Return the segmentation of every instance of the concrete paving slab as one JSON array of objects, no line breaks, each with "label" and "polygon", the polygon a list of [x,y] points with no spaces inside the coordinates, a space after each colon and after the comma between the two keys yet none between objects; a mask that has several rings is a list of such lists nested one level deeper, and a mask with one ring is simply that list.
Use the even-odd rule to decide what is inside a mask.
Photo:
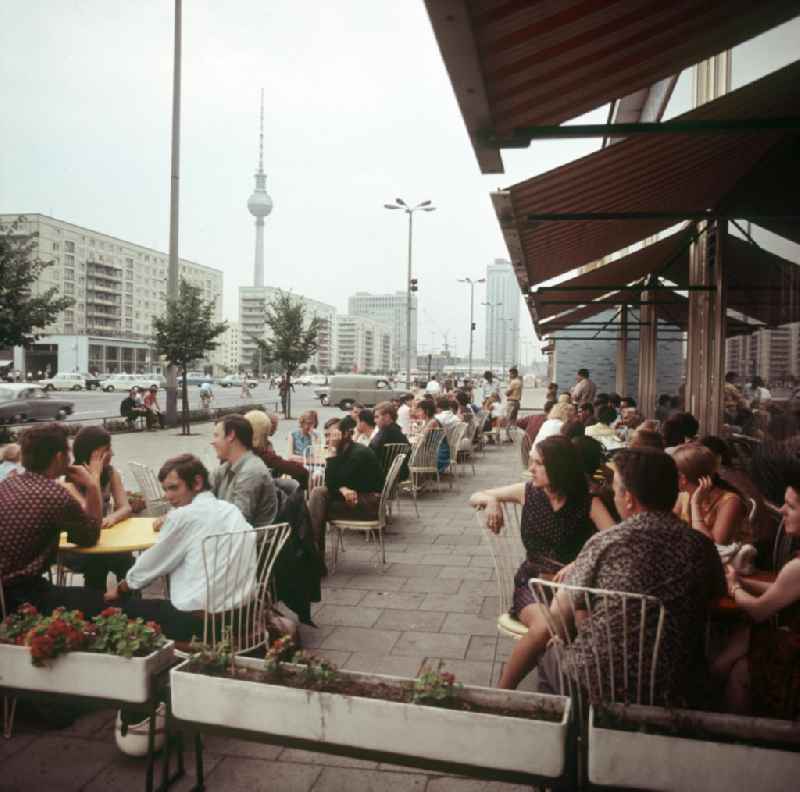
[{"label": "concrete paving slab", "polygon": [[343,667],[347,670],[369,673],[375,673],[408,678],[416,678],[419,670],[426,658],[422,656],[389,656],[382,654],[354,652]]},{"label": "concrete paving slab", "polygon": [[290,792],[309,792],[322,772],[322,768],[311,764],[296,764],[285,762],[258,760],[237,757],[225,757],[212,771],[206,774],[206,788],[217,789],[227,792],[251,792],[268,787],[272,789]]},{"label": "concrete paving slab", "polygon": [[422,565],[414,563],[392,563],[387,566],[385,574],[388,576],[414,578],[437,578],[444,567],[440,566]]},{"label": "concrete paving slab", "polygon": [[459,579],[488,580],[492,579],[494,572],[494,568],[472,566],[466,567],[444,567],[440,576],[441,578],[446,579],[450,578]]},{"label": "concrete paving slab", "polygon": [[379,652],[388,654],[400,636],[400,632],[395,631],[349,627],[338,627],[322,642],[322,649],[355,652]]},{"label": "concrete paving slab", "polygon": [[483,603],[483,597],[475,594],[464,594],[460,593],[451,595],[431,593],[427,595],[420,607],[423,610],[448,611],[455,613],[468,613],[476,615],[479,613]]},{"label": "concrete paving slab", "polygon": [[439,632],[447,614],[430,611],[410,610],[385,610],[376,623],[376,627],[394,630],[409,631]]},{"label": "concrete paving slab", "polygon": [[358,606],[330,605],[324,605],[314,614],[314,622],[320,625],[337,626],[371,627],[375,624],[382,611],[377,608]]},{"label": "concrete paving slab", "polygon": [[496,618],[489,619],[468,614],[454,613],[450,613],[446,617],[441,630],[442,633],[467,634],[474,636],[487,636],[492,637],[497,633],[496,624]]},{"label": "concrete paving slab", "polygon": [[422,577],[410,578],[406,580],[403,590],[424,593],[451,594],[455,594],[462,590],[462,581],[459,579],[440,579],[442,578],[431,579]]},{"label": "concrete paving slab", "polygon": [[466,635],[450,635],[439,633],[433,633],[413,631],[409,631],[402,634],[393,647],[391,654],[398,656],[416,656],[421,655],[457,659],[464,659],[470,637]]},{"label": "concrete paving slab", "polygon": [[279,761],[303,764],[360,769],[376,769],[378,763],[349,757],[310,751],[294,748],[286,748],[280,754]]},{"label": "concrete paving slab", "polygon": [[405,610],[411,610],[418,609],[425,598],[425,594],[406,592],[372,592],[367,595],[359,606],[359,608],[381,608]]},{"label": "concrete paving slab", "polygon": [[360,770],[326,767],[313,787],[314,792],[362,792],[424,792],[428,780],[426,776],[405,772],[380,772],[373,770]]}]

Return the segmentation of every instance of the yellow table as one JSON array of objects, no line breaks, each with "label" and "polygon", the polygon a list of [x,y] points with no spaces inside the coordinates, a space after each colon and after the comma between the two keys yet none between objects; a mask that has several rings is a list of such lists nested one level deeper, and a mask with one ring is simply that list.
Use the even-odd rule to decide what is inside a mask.
[{"label": "yellow table", "polygon": [[96,545],[89,547],[81,547],[67,541],[66,533],[62,533],[59,546],[59,550],[69,550],[75,553],[94,555],[101,554],[129,552],[145,550],[154,545],[159,534],[152,529],[156,518],[144,517],[133,517],[120,522],[110,528],[101,530],[99,541]]}]

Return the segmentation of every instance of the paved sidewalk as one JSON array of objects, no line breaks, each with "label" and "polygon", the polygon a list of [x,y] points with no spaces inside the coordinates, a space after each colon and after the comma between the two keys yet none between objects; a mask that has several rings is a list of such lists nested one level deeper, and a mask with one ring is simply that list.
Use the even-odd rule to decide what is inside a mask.
[{"label": "paved sidewalk", "polygon": [[[376,565],[375,546],[357,535],[345,535],[346,549],[334,574],[325,581],[322,602],[313,609],[317,629],[302,627],[303,646],[330,659],[342,668],[414,677],[423,665],[441,660],[464,683],[487,685],[496,637],[497,593],[492,561],[467,500],[473,490],[519,480],[519,445],[488,448],[485,456],[477,458],[475,478],[468,469],[454,489],[420,496],[418,521],[408,498],[402,499],[386,538],[387,567]],[[487,783],[364,761],[224,739],[208,738],[206,756],[207,789],[249,792],[263,788],[296,792],[332,790],[378,790],[428,792],[506,792],[525,788],[496,782]],[[103,711],[84,716],[68,729],[45,733],[30,732],[22,723],[11,741],[0,740],[0,790],[46,789],[69,790],[142,789],[144,762],[120,755],[113,742],[113,712]],[[155,435],[120,435],[113,438],[117,464],[124,469],[129,458],[153,464],[181,450],[203,453],[210,438],[210,425],[201,425],[192,438],[165,438],[166,432]],[[509,640],[500,640],[498,658],[508,656]],[[192,781],[190,774],[175,789],[188,789]]]}]

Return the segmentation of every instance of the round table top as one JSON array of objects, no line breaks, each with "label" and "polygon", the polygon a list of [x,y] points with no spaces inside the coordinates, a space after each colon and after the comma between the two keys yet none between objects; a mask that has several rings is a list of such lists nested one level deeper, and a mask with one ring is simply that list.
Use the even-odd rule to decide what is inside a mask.
[{"label": "round table top", "polygon": [[89,547],[81,547],[67,541],[66,533],[61,534],[59,549],[84,554],[97,554],[129,552],[147,549],[156,543],[159,534],[152,529],[156,518],[148,517],[133,517],[120,522],[110,528],[101,530],[99,541],[96,545]]}]

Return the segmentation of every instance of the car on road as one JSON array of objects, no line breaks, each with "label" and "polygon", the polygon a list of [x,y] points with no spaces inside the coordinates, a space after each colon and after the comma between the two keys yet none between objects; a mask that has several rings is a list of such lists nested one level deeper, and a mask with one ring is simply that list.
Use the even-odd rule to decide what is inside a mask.
[{"label": "car on road", "polygon": [[402,390],[394,390],[387,378],[368,375],[337,375],[331,378],[327,399],[328,404],[338,406],[343,410],[350,410],[356,401],[370,408],[380,402],[398,398],[406,392]]},{"label": "car on road", "polygon": [[314,389],[313,393],[315,398],[319,399],[322,406],[329,406],[329,394],[330,388],[326,385]]},{"label": "car on road", "polygon": [[104,391],[109,392],[121,391],[125,392],[135,387],[145,390],[154,385],[162,389],[166,387],[166,378],[161,375],[136,374],[120,373],[108,376],[100,382],[100,386]]},{"label": "car on road", "polygon": [[46,390],[69,390],[78,391],[83,389],[90,390],[100,387],[100,380],[86,373],[60,372],[51,377],[37,381]]},{"label": "car on road", "polygon": [[[189,386],[199,386],[206,382],[212,385],[217,384],[211,375],[207,375],[201,372],[195,372],[189,371],[186,375],[186,381]],[[182,379],[179,374],[178,381],[180,385]]]},{"label": "car on road", "polygon": [[328,385],[329,380],[328,375],[320,374],[309,375],[308,380],[309,384],[318,387]]},{"label": "car on road", "polygon": [[74,412],[74,402],[52,399],[44,388],[38,385],[23,383],[0,384],[0,423],[11,424],[40,420],[62,420]]},{"label": "car on road", "polygon": [[[217,382],[222,388],[232,387],[241,387],[243,379],[242,375],[234,374],[228,374]],[[247,384],[250,389],[257,387],[258,383],[257,379],[247,377]]]}]

